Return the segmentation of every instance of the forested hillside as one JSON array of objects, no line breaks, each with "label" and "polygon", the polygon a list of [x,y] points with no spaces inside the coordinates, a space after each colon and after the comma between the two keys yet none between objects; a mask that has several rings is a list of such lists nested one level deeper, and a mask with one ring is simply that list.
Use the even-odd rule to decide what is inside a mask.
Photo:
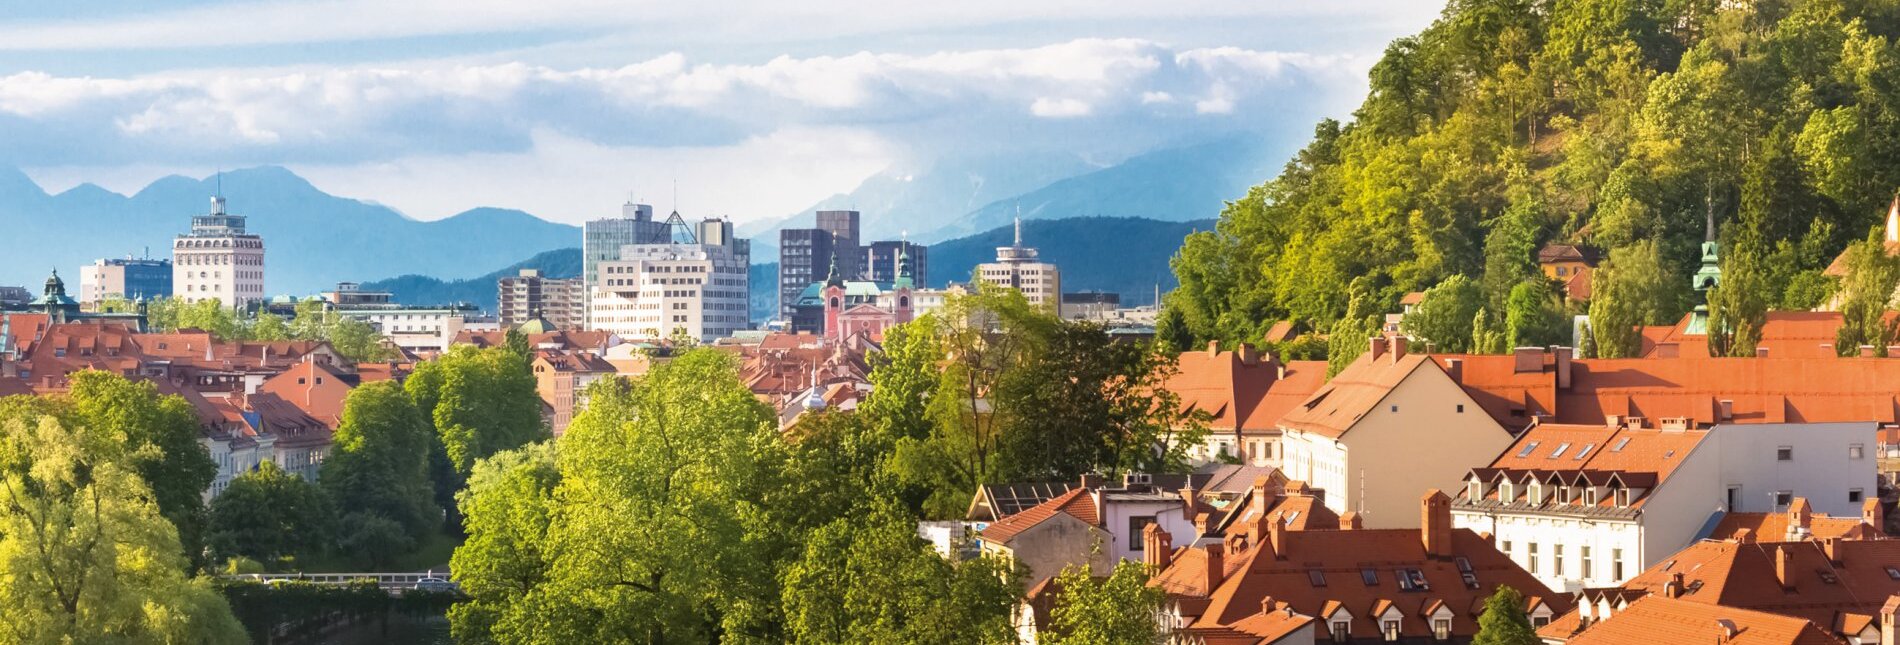
[{"label": "forested hillside", "polygon": [[[1599,272],[1592,321],[1599,331],[1674,321],[1701,301],[1690,285],[1709,220],[1720,233],[1724,287],[1709,298],[1738,331],[1768,308],[1814,306],[1836,287],[1820,271],[1847,245],[1879,223],[1900,179],[1900,3],[1888,0],[1454,0],[1425,32],[1393,42],[1370,73],[1370,93],[1350,123],[1321,122],[1313,139],[1279,174],[1227,207],[1214,231],[1190,235],[1172,264],[1181,283],[1162,326],[1179,341],[1252,340],[1276,319],[1302,319],[1340,335],[1362,338],[1372,314],[1395,310],[1399,296],[1445,283],[1474,299],[1477,313],[1432,341],[1447,348],[1491,349],[1487,334],[1504,332],[1521,310],[1540,309],[1551,319],[1565,312],[1536,270],[1535,252],[1548,241],[1587,243],[1607,251],[1609,269]],[[1626,351],[1627,333],[1598,331],[1606,356]]]}]

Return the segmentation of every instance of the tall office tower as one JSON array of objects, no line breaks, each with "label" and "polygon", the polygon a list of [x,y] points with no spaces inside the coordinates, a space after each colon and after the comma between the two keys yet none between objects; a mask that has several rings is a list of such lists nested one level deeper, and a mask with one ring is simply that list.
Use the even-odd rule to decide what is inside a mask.
[{"label": "tall office tower", "polygon": [[693,227],[675,217],[668,221],[672,242],[624,245],[616,260],[598,263],[599,286],[592,287],[588,303],[589,329],[608,331],[627,339],[666,339],[678,332],[708,342],[749,328],[749,240],[734,239],[731,222],[710,218]]},{"label": "tall office tower", "polygon": [[831,234],[834,240],[834,251],[838,256],[840,274],[848,279],[858,278],[861,272],[859,247],[860,239],[860,212],[853,210],[816,211],[817,228]]},{"label": "tall office tower", "polygon": [[586,325],[586,306],[585,287],[582,278],[547,278],[536,269],[521,269],[518,275],[500,278],[498,282],[498,310],[499,324],[505,331],[537,316],[543,317],[559,329],[580,329]]},{"label": "tall office tower", "polygon": [[176,237],[173,254],[173,295],[189,303],[215,298],[230,307],[243,307],[264,299],[264,244],[258,235],[245,233],[246,217],[226,213],[224,197],[219,196],[211,198],[211,212],[193,217],[191,232]]},{"label": "tall office tower", "polygon": [[101,259],[80,268],[80,301],[82,305],[92,309],[108,298],[122,298],[136,301],[172,296],[173,264],[169,259],[120,259]]},{"label": "tall office tower", "polygon": [[597,284],[597,267],[600,262],[617,260],[621,249],[627,245],[653,243],[666,233],[666,222],[654,220],[652,205],[629,202],[623,205],[621,217],[597,219],[586,222],[583,227],[583,297]]},{"label": "tall office tower", "polygon": [[907,256],[911,264],[911,276],[914,284],[921,288],[928,285],[927,260],[927,249],[925,245],[903,241],[886,241],[873,242],[862,247],[862,279],[880,283],[892,283],[897,279],[900,254]]},{"label": "tall office tower", "polygon": [[1056,265],[1040,261],[1037,249],[1023,246],[1021,220],[1017,219],[1015,226],[1015,238],[1012,246],[998,247],[996,262],[979,264],[977,269],[979,278],[986,282],[1020,290],[1031,304],[1047,307],[1053,310],[1059,309],[1061,293],[1059,270]]}]

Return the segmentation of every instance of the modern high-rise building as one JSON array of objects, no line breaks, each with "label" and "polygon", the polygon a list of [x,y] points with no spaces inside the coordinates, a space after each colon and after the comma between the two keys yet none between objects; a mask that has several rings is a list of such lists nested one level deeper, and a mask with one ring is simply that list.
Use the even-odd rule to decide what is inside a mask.
[{"label": "modern high-rise building", "polygon": [[870,242],[862,247],[860,277],[865,280],[883,283],[895,282],[899,271],[899,259],[907,258],[911,265],[912,280],[921,288],[928,285],[927,249],[925,245],[903,241],[885,241]]},{"label": "modern high-rise building", "polygon": [[785,229],[780,230],[780,254],[778,288],[779,298],[779,318],[789,321],[795,315],[799,298],[809,285],[825,280],[835,260],[839,274],[847,279],[854,279],[859,275],[860,255],[858,248],[860,215],[858,211],[817,211],[815,228]]},{"label": "modern high-rise building", "polygon": [[260,236],[245,232],[246,217],[227,213],[223,196],[211,198],[211,211],[207,214],[193,217],[191,233],[177,236],[174,245],[172,267],[173,295],[189,303],[215,298],[229,307],[244,307],[264,299],[265,249]]},{"label": "modern high-rise building", "polygon": [[609,331],[628,339],[666,339],[679,332],[702,341],[712,341],[749,328],[749,286],[750,240],[734,239],[731,222],[719,219],[705,219],[696,228],[687,226],[676,214],[666,222],[675,242],[624,245],[615,259],[597,264],[598,284],[589,290],[588,329]]},{"label": "modern high-rise building", "polygon": [[586,298],[583,278],[547,278],[536,269],[522,269],[517,276],[502,277],[499,281],[498,305],[499,323],[503,329],[511,329],[539,315],[559,329],[580,329],[586,325]]},{"label": "modern high-rise building", "polygon": [[172,296],[173,261],[162,259],[126,259],[101,259],[80,268],[80,303],[90,308],[109,298],[121,298],[137,301]]},{"label": "modern high-rise building", "polygon": [[629,202],[623,205],[621,216],[617,218],[606,218],[588,221],[583,226],[583,298],[597,283],[597,267],[600,262],[620,259],[620,250],[627,245],[654,243],[667,233],[667,222],[653,220],[653,206]]},{"label": "modern high-rise building", "polygon": [[1023,246],[1021,222],[1019,218],[1015,224],[1014,243],[1010,246],[997,248],[996,262],[979,264],[977,268],[978,278],[985,282],[1019,290],[1031,304],[1059,310],[1061,293],[1060,273],[1056,265],[1039,260],[1037,249]]}]

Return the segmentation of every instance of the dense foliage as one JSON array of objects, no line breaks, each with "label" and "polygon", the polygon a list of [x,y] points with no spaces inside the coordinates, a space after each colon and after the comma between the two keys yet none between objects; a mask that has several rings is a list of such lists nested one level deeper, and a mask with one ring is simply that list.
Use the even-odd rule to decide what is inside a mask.
[{"label": "dense foliage", "polygon": [[[1602,356],[1635,352],[1629,325],[1670,323],[1702,301],[1689,286],[1707,230],[1719,230],[1724,278],[1736,286],[1710,295],[1724,323],[1716,350],[1746,356],[1764,311],[1778,307],[1807,308],[1826,300],[1830,287],[1820,270],[1849,243],[1878,223],[1900,179],[1900,5],[1858,0],[1453,0],[1428,30],[1393,42],[1370,75],[1371,92],[1350,124],[1322,121],[1312,142],[1276,177],[1228,205],[1214,230],[1190,235],[1172,264],[1182,286],[1168,298],[1192,340],[1255,340],[1275,320],[1294,319],[1358,335],[1366,313],[1395,312],[1398,297],[1466,275],[1477,288],[1486,320],[1436,326],[1443,348],[1505,329],[1514,290],[1539,280],[1534,252],[1547,242],[1582,242],[1608,251],[1610,270],[1599,273],[1590,313]],[[1545,321],[1520,317],[1522,342],[1546,335]],[[1522,297],[1515,313],[1531,313],[1532,298]]]},{"label": "dense foliage", "polygon": [[363,384],[348,395],[330,453],[323,464],[319,482],[341,513],[339,547],[370,567],[386,566],[397,556],[410,550],[441,527],[441,510],[433,503],[433,490],[429,476],[429,456],[436,442],[427,419],[394,381]]},{"label": "dense foliage", "polygon": [[[387,359],[392,352],[383,345],[383,336],[368,322],[327,311],[323,303],[315,298],[297,302],[294,317],[288,320],[275,314],[263,313],[250,317],[226,306],[215,297],[190,303],[178,298],[158,298],[144,303],[148,327],[154,331],[169,332],[184,329],[195,329],[207,332],[221,341],[252,340],[257,341],[312,340],[328,341],[339,354],[353,361],[364,362]],[[101,306],[110,311],[136,311],[138,306],[122,300],[106,302]]]},{"label": "dense foliage", "polygon": [[1524,611],[1525,600],[1521,593],[1506,585],[1502,585],[1486,600],[1484,610],[1479,619],[1479,632],[1474,636],[1473,645],[1537,645],[1541,642]]},{"label": "dense foliage", "polygon": [[303,561],[328,549],[337,527],[336,512],[328,497],[320,487],[280,468],[273,461],[262,461],[256,470],[237,476],[211,503],[208,542],[216,561],[243,558],[283,566]]},{"label": "dense foliage", "polygon": [[1055,583],[1056,602],[1051,611],[1051,624],[1047,633],[1039,642],[1051,645],[1114,645],[1126,643],[1153,643],[1161,641],[1160,625],[1155,618],[1162,609],[1167,594],[1159,588],[1147,586],[1150,569],[1142,563],[1125,560],[1117,563],[1108,578],[1096,579],[1087,566],[1072,566],[1064,570]]},{"label": "dense foliage", "polygon": [[93,392],[69,409],[57,401],[52,414],[26,397],[13,397],[0,404],[0,536],[0,643],[115,642],[243,643],[244,635],[225,601],[200,580],[193,580],[177,531],[164,513],[163,497],[140,474],[151,470],[166,478],[162,439],[152,444],[150,421],[175,399],[160,399],[144,391],[152,406],[98,393],[126,391],[122,377],[100,373],[75,374]]}]

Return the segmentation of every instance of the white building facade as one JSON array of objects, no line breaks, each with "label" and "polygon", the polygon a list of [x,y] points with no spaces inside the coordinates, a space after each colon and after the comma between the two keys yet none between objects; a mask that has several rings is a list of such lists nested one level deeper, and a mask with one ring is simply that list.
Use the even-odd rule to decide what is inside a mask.
[{"label": "white building facade", "polygon": [[1030,304],[1048,308],[1053,311],[1060,308],[1062,294],[1060,272],[1056,265],[1040,261],[1038,249],[1023,246],[1021,222],[1017,219],[1014,244],[1007,247],[997,247],[997,257],[995,262],[978,264],[977,269],[977,278],[985,282],[1018,290],[1023,294]]},{"label": "white building facade", "polygon": [[614,332],[624,338],[666,339],[679,332],[706,343],[749,328],[749,241],[732,238],[730,222],[711,219],[701,222],[696,243],[636,244],[622,247],[618,260],[600,261],[596,267],[598,284],[594,287],[588,302],[588,329]]},{"label": "white building facade", "polygon": [[466,320],[476,313],[472,307],[412,307],[392,305],[372,308],[354,308],[340,305],[336,310],[337,315],[362,320],[373,325],[394,344],[412,352],[442,352],[447,350],[456,336],[465,329]]},{"label": "white building facade", "polygon": [[216,298],[226,306],[241,307],[264,299],[265,247],[259,235],[245,233],[246,216],[227,214],[223,197],[213,197],[209,214],[194,217],[191,232],[177,237],[174,241],[172,294],[187,303]]},{"label": "white building facade", "polygon": [[1786,511],[1796,496],[1808,498],[1817,512],[1846,517],[1859,516],[1864,500],[1875,494],[1876,466],[1872,451],[1875,423],[1735,424],[1695,430],[1679,419],[1653,420],[1633,419],[1600,428],[1548,425],[1529,429],[1488,468],[1473,469],[1453,506],[1454,526],[1492,534],[1499,549],[1554,590],[1568,592],[1619,585],[1693,543],[1729,512],[1774,513]]}]

